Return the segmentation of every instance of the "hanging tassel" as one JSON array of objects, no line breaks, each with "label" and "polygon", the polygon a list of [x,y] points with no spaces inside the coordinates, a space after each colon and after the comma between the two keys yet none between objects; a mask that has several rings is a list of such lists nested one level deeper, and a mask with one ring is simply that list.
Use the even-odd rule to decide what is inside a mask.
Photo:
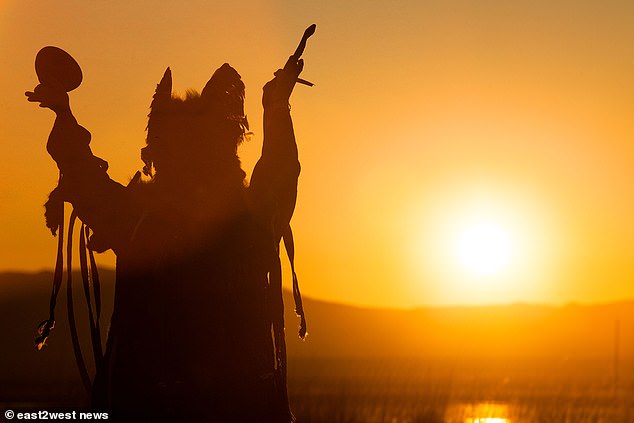
[{"label": "hanging tassel", "polygon": [[38,326],[35,342],[37,350],[40,351],[46,346],[46,342],[52,330],[55,326],[55,310],[57,298],[61,286],[63,274],[63,247],[64,235],[63,231],[64,209],[63,202],[51,201],[53,198],[53,192],[47,204],[47,210],[57,217],[58,226],[53,228],[49,226],[54,236],[58,236],[58,243],[56,263],[54,272],[52,289],[49,308],[49,318],[41,322]]},{"label": "hanging tassel", "polygon": [[67,246],[67,305],[69,326],[74,353],[82,382],[88,394],[91,392],[91,383],[89,375],[80,347],[74,312],[72,289],[72,238],[74,226],[77,216],[75,211],[73,211],[69,220],[69,224]]},{"label": "hanging tassel", "polygon": [[289,258],[292,273],[293,285],[293,294],[295,305],[295,313],[300,319],[300,323],[298,335],[303,341],[307,335],[307,325],[298,280],[295,270],[294,263],[294,241],[292,231],[289,224],[283,234],[283,238],[286,251]]},{"label": "hanging tassel", "polygon": [[88,228],[82,223],[80,231],[79,246],[80,267],[84,291],[88,312],[89,324],[92,346],[95,363],[98,368],[103,358],[100,330],[96,320],[92,305],[90,288],[91,290],[91,273],[89,270],[87,254],[86,238],[88,234]]},{"label": "hanging tassel", "polygon": [[51,331],[55,326],[55,320],[51,319],[48,319],[41,322],[38,326],[37,331],[38,335],[35,339],[36,347],[39,352],[46,346],[46,342],[49,336]]},{"label": "hanging tassel", "polygon": [[[93,284],[94,296],[95,300],[96,316],[96,324],[98,328],[100,324],[101,306],[101,294],[100,281],[98,269],[95,259],[94,253],[92,249],[88,248],[89,261],[90,265],[90,271]],[[88,241],[90,238],[90,228],[86,227],[86,237]]]}]

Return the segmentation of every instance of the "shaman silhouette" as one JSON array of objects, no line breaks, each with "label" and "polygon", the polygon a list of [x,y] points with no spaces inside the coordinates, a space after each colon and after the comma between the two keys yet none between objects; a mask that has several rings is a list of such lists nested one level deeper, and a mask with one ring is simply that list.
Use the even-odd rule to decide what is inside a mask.
[{"label": "shaman silhouette", "polygon": [[[147,129],[147,144],[142,150],[143,172],[150,181],[142,181],[139,171],[127,187],[108,178],[106,162],[93,155],[89,145],[92,135],[78,123],[70,108],[67,92],[79,86],[82,76],[78,64],[61,50],[51,48],[35,63],[41,83],[25,96],[57,114],[46,148],[60,169],[60,181],[47,203],[47,224],[54,232],[63,230],[63,201],[73,204],[75,215],[85,224],[80,240],[90,233],[88,252],[112,249],[117,257],[115,304],[104,356],[96,355],[97,371],[92,387],[93,407],[109,410],[115,421],[293,422],[286,391],[286,364],[279,247],[282,236],[292,257],[292,241],[289,224],[295,205],[300,168],[289,103],[294,86],[303,68],[302,53],[307,39],[315,29],[311,25],[295,53],[263,88],[264,124],[263,150],[248,186],[236,150],[249,128],[243,107],[245,87],[238,72],[226,63],[217,69],[200,94],[190,91],[184,99],[172,96],[172,74],[168,67],[153,96]],[[305,336],[305,321],[294,275],[297,312],[303,317],[299,336]],[[55,320],[43,322],[42,345]]]}]

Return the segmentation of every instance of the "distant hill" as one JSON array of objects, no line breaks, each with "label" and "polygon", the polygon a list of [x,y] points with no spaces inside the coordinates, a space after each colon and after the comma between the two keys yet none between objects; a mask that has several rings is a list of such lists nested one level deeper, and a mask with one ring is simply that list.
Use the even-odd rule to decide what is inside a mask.
[{"label": "distant hill", "polygon": [[[485,306],[422,308],[408,310],[363,308],[306,299],[305,309],[307,314],[309,336],[306,342],[292,340],[289,344],[290,354],[298,356],[347,357],[496,358],[610,358],[614,357],[617,320],[619,328],[619,356],[634,358],[634,305],[633,301],[596,305],[569,305],[561,307],[521,304]],[[293,322],[293,315],[287,313],[286,322]],[[287,324],[287,338],[291,332],[292,324]]]},{"label": "distant hill", "polygon": [[[634,358],[634,301],[601,305],[573,305],[558,307],[519,304],[504,306],[435,308],[423,308],[410,310],[362,308],[313,300],[309,298],[304,299],[309,335],[304,343],[296,337],[297,319],[294,315],[292,296],[285,292],[286,320],[289,356],[291,361],[312,358],[448,358],[496,358],[550,357],[558,359],[579,358],[612,358],[615,350],[615,327],[618,319],[620,330],[619,356]],[[42,396],[58,403],[66,398],[70,400],[82,395],[70,342],[67,323],[65,281],[58,300],[57,317],[58,323],[49,341],[49,346],[42,352],[35,351],[33,340],[37,324],[48,316],[48,307],[52,276],[50,272],[34,273],[0,273],[0,402]],[[112,307],[114,271],[102,269],[103,309],[103,327],[105,332]],[[78,274],[75,278],[75,308],[85,347],[88,343],[86,309]],[[55,398],[51,398],[51,386],[59,386]],[[87,348],[84,356],[90,357]]]}]

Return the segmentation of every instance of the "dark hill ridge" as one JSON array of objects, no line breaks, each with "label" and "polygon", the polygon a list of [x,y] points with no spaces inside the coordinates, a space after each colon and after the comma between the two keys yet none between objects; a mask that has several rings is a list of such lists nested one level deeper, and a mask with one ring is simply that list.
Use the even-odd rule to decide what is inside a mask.
[{"label": "dark hill ridge", "polygon": [[[611,358],[614,354],[616,323],[618,319],[620,335],[619,355],[634,358],[634,302],[629,301],[602,305],[569,305],[561,307],[520,304],[494,306],[419,308],[410,310],[361,308],[306,299],[309,337],[304,346],[299,342],[290,342],[291,354],[300,356],[405,357],[496,357]],[[292,316],[287,316],[287,322],[292,321]]]},{"label": "dark hill ridge", "polygon": [[[620,357],[634,359],[634,302],[594,305],[573,305],[558,307],[519,304],[506,306],[427,308],[408,310],[362,308],[304,298],[308,322],[309,337],[304,343],[296,337],[297,321],[292,309],[292,296],[285,292],[288,347],[290,360],[321,358],[421,358],[461,358],[465,359],[546,357],[555,359],[582,358],[599,358],[611,360],[614,354],[616,320],[620,327]],[[48,306],[52,277],[50,272],[34,273],[0,273],[0,403],[46,393],[49,397],[51,384],[66,387],[57,391],[56,401],[81,396],[81,387],[75,366],[68,330],[66,311],[66,280],[59,295],[57,314],[58,323],[49,340],[49,346],[42,352],[35,351],[33,340],[37,324],[48,316]],[[75,308],[84,346],[88,346],[86,307],[79,277],[74,275]],[[102,270],[103,309],[102,326],[105,333],[112,306],[114,271]],[[87,348],[84,354],[89,357]]]}]

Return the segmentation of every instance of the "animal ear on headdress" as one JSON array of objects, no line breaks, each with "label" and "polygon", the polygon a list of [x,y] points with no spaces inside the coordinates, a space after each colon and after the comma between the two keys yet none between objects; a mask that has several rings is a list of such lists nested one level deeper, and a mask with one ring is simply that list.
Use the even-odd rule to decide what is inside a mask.
[{"label": "animal ear on headdress", "polygon": [[149,138],[153,120],[155,119],[155,112],[167,109],[171,101],[172,93],[172,77],[171,70],[168,66],[161,80],[157,86],[150,108],[151,110],[148,116],[149,119],[147,128],[148,132],[148,137],[146,140],[147,146],[141,149],[141,158],[144,164],[143,173],[147,176],[153,176],[153,159],[155,154],[156,146]]},{"label": "animal ear on headdress", "polygon": [[165,72],[160,82],[157,86],[151,105],[151,109],[155,110],[163,105],[168,104],[171,98],[172,88],[172,76],[170,68],[168,67]]},{"label": "animal ear on headdress", "polygon": [[248,130],[248,123],[244,111],[245,86],[238,72],[227,63],[218,68],[214,73],[203,89],[201,94],[201,98],[207,105],[210,109],[218,112],[228,119],[237,121]]}]

